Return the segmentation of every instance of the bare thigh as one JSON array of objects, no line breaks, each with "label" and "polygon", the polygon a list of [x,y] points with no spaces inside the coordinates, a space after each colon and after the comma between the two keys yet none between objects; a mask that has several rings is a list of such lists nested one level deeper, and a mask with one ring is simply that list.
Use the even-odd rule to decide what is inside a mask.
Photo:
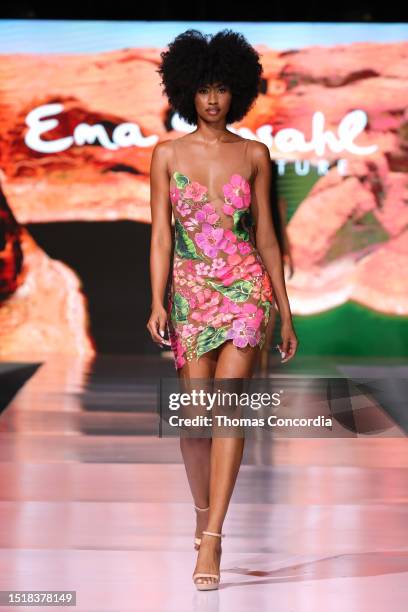
[{"label": "bare thigh", "polygon": [[187,360],[185,364],[179,369],[177,371],[179,378],[186,381],[192,379],[213,378],[217,363],[218,349],[214,349],[202,355],[198,360],[194,359],[190,361]]},{"label": "bare thigh", "polygon": [[[187,361],[177,372],[179,378],[180,392],[185,393],[191,393],[194,391],[208,393],[212,393],[213,389],[213,381],[217,363],[218,349],[214,349],[202,355],[198,360],[194,359]],[[192,403],[187,405],[183,405],[180,411],[180,416],[184,418],[193,418],[198,415],[201,416],[209,416],[209,412],[207,409],[207,404],[203,405],[196,405]],[[202,434],[206,438],[209,434],[208,428],[191,427],[180,432],[182,437],[188,437]]]},{"label": "bare thigh", "polygon": [[220,347],[215,372],[215,378],[251,378],[260,352],[259,346],[254,347],[248,346],[243,348],[239,348],[234,345],[232,340],[228,340]]},{"label": "bare thigh", "polygon": [[243,348],[239,348],[234,345],[231,339],[219,347],[219,353],[214,380],[214,387],[226,398],[231,399],[219,405],[214,406],[213,412],[214,416],[219,415],[214,420],[213,434],[215,437],[228,438],[239,438],[244,437],[244,429],[239,425],[234,425],[226,424],[222,419],[223,417],[240,418],[243,416],[243,408],[236,400],[234,403],[234,395],[237,399],[240,393],[246,391],[247,383],[252,377],[260,352],[259,346],[254,347],[248,346]]}]

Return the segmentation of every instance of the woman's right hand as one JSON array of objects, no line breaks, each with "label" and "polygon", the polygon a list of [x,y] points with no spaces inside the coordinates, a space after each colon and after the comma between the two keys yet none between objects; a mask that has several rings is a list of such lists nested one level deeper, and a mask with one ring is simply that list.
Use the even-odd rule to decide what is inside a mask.
[{"label": "woman's right hand", "polygon": [[[152,336],[152,340],[161,346],[168,345],[166,346],[171,346],[170,340],[164,339],[164,336],[167,325],[167,314],[166,309],[162,306],[153,306],[152,309],[151,315],[147,324],[147,328]],[[162,335],[159,333],[162,332]]]}]

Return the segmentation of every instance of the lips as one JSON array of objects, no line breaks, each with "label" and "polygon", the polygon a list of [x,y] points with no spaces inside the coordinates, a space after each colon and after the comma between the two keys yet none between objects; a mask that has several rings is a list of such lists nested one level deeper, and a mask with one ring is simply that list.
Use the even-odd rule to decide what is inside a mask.
[{"label": "lips", "polygon": [[218,108],[210,108],[206,109],[208,113],[212,114],[216,114],[218,113],[220,109]]}]

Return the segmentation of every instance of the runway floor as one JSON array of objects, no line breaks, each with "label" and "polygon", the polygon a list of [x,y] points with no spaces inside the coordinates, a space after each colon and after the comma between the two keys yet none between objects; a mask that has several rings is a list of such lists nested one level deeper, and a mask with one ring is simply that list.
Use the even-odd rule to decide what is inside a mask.
[{"label": "runway floor", "polygon": [[[191,611],[232,612],[272,611],[281,612],[406,612],[408,589],[408,459],[406,434],[400,424],[392,422],[392,428],[374,435],[357,434],[349,437],[246,439],[243,461],[224,527],[220,590],[211,592],[197,592],[191,580],[196,558],[193,541],[195,515],[177,438],[158,438],[151,379],[175,375],[173,363],[160,358],[105,355],[92,360],[71,356],[3,363],[3,371],[30,363],[41,363],[8,404],[0,419],[0,509],[1,513],[0,588],[4,591],[76,590],[76,609],[88,612],[100,611],[183,612]],[[385,366],[404,374],[404,365]],[[367,366],[378,373],[381,363]],[[57,610],[55,605],[35,609]],[[0,610],[13,609],[17,606],[0,606]]]}]

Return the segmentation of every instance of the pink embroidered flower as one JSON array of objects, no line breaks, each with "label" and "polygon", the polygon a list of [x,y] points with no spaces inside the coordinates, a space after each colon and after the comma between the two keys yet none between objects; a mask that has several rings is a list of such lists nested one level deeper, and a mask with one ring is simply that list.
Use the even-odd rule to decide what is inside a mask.
[{"label": "pink embroidered flower", "polygon": [[232,174],[230,182],[223,186],[223,192],[227,201],[223,206],[223,211],[228,215],[233,215],[236,209],[246,208],[250,205],[251,197],[250,185],[245,178],[238,174]]},{"label": "pink embroidered flower", "polygon": [[191,290],[190,291],[194,293],[202,290],[204,284],[205,285],[206,285],[206,281],[204,277],[198,277],[194,274],[190,275],[188,275],[187,287]]},{"label": "pink embroidered flower", "polygon": [[181,336],[180,338],[173,329],[169,334],[169,338],[171,342],[171,347],[174,353],[176,369],[181,368],[186,362],[184,355],[185,349],[181,341]]},{"label": "pink embroidered flower", "polygon": [[200,222],[206,222],[212,225],[216,223],[220,216],[216,212],[214,207],[209,203],[204,204],[200,210],[195,213],[195,219]]},{"label": "pink embroidered flower", "polygon": [[232,339],[234,345],[240,348],[245,348],[248,344],[253,347],[257,345],[260,339],[260,329],[256,330],[253,326],[247,325],[245,319],[236,319],[233,323],[231,328],[227,332],[226,339]]},{"label": "pink embroidered flower", "polygon": [[197,308],[198,303],[197,294],[203,292],[203,290],[211,291],[207,286],[203,287],[204,286],[195,285],[191,287],[191,292],[188,297],[189,305],[191,310]]},{"label": "pink embroidered flower", "polygon": [[206,288],[200,292],[196,294],[196,308],[199,309],[192,312],[191,317],[194,320],[199,321],[208,322],[218,310],[218,306],[221,296],[219,292],[215,291]]},{"label": "pink embroidered flower", "polygon": [[173,275],[176,282],[180,282],[182,284],[186,282],[185,278],[185,271],[181,268],[179,263],[175,261],[175,264],[173,270]]},{"label": "pink embroidered flower", "polygon": [[207,256],[212,257],[216,257],[223,241],[224,232],[224,228],[215,228],[207,223],[203,223],[202,228],[202,232],[195,234],[194,238],[197,244],[204,252]]},{"label": "pink embroidered flower", "polygon": [[172,203],[175,204],[179,200],[180,196],[180,190],[176,187],[174,186],[170,188],[170,198]]},{"label": "pink embroidered flower", "polygon": [[187,324],[186,324],[181,327],[181,334],[183,338],[189,337],[198,333],[199,329],[192,324],[191,323]]},{"label": "pink embroidered flower", "polygon": [[220,300],[220,293],[216,291],[212,290],[208,288],[206,288],[197,294],[197,300],[199,308],[207,308],[210,306],[218,304]]},{"label": "pink embroidered flower", "polygon": [[192,199],[194,202],[198,202],[202,201],[203,197],[207,192],[207,187],[195,181],[189,182],[186,186],[184,190],[184,197],[188,199]]},{"label": "pink embroidered flower", "polygon": [[223,296],[222,304],[220,306],[220,312],[236,314],[242,312],[240,306],[236,303],[228,298],[227,296]]},{"label": "pink embroidered flower", "polygon": [[251,252],[253,248],[249,242],[245,241],[239,241],[237,247],[241,254],[246,254]]},{"label": "pink embroidered flower", "polygon": [[273,293],[272,285],[268,275],[265,271],[260,282],[256,284],[254,288],[252,293],[253,297],[259,301],[267,301],[272,302],[274,298]]},{"label": "pink embroidered flower", "polygon": [[191,208],[189,205],[189,204],[182,200],[179,200],[176,206],[177,211],[184,217],[191,213]]},{"label": "pink embroidered flower", "polygon": [[211,273],[213,273],[218,270],[223,268],[226,264],[225,265],[225,260],[222,258],[216,258],[212,260]]},{"label": "pink embroidered flower", "polygon": [[[191,294],[195,294],[202,291],[203,290],[203,286],[204,284],[206,289],[207,287],[206,282],[205,278],[201,277],[197,277],[196,276],[194,284],[192,281],[191,286]],[[195,305],[196,301],[194,301]]]},{"label": "pink embroidered flower", "polygon": [[185,221],[184,220],[184,224],[185,228],[191,232],[193,232],[201,228],[201,224],[195,217],[191,216],[190,218]]},{"label": "pink embroidered flower", "polygon": [[260,265],[256,260],[254,254],[251,254],[244,258],[243,258],[237,253],[228,256],[228,264],[217,273],[218,277],[222,279],[224,285],[228,286],[237,280],[246,280],[250,279],[254,276],[258,276],[262,274],[262,269]]},{"label": "pink embroidered flower", "polygon": [[200,263],[195,265],[196,274],[199,276],[207,276],[210,274],[211,268],[208,264],[207,264],[203,262]]},{"label": "pink embroidered flower", "polygon": [[231,254],[235,253],[237,249],[237,245],[236,244],[237,240],[237,236],[229,229],[225,229],[227,230],[224,230],[224,239],[222,243],[221,244],[221,249],[225,252]]},{"label": "pink embroidered flower", "polygon": [[252,303],[245,303],[242,308],[242,313],[244,316],[245,321],[247,326],[257,329],[260,327],[262,320],[264,316],[264,309]]},{"label": "pink embroidered flower", "polygon": [[208,324],[215,328],[217,328],[225,325],[229,323],[234,318],[234,314],[232,313],[226,313],[218,311],[208,322]]}]

